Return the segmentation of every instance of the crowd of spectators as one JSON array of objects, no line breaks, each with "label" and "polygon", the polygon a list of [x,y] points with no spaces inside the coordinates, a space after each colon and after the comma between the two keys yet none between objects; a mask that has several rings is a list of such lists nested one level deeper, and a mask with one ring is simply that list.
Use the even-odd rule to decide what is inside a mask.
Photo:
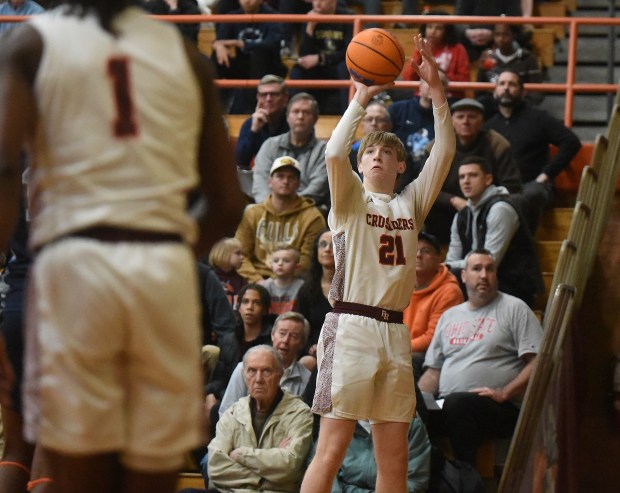
[{"label": "crowd of spectators", "polygon": [[[210,6],[218,13],[303,13],[315,17],[303,24],[255,23],[224,23],[217,25],[212,57],[219,78],[260,80],[257,89],[222,90],[222,101],[229,112],[248,115],[235,139],[237,166],[253,173],[252,195],[234,238],[224,238],[198,266],[203,306],[204,341],[212,368],[206,373],[204,410],[209,450],[201,457],[207,491],[297,491],[312,447],[311,412],[300,398],[316,377],[316,344],[326,314],[330,311],[329,293],[336,266],[326,217],[330,203],[325,166],[325,142],[316,136],[315,126],[321,114],[341,114],[347,104],[348,90],[289,91],[285,79],[347,79],[344,53],[353,33],[351,23],[318,23],[315,16],[348,13],[348,3],[360,3],[368,14],[378,13],[379,1],[307,0],[289,1],[223,0]],[[576,136],[560,122],[536,106],[542,96],[526,93],[523,83],[542,81],[542,73],[534,55],[518,42],[524,37],[511,25],[457,27],[452,24],[430,23],[419,26],[431,44],[445,83],[470,80],[471,62],[478,62],[477,81],[493,82],[497,88],[468,97],[461,91],[449,92],[457,150],[450,172],[418,240],[415,289],[404,319],[410,330],[415,377],[423,390],[446,399],[445,415],[438,428],[451,440],[456,457],[473,464],[482,439],[511,435],[519,409],[519,403],[540,342],[540,327],[529,307],[542,287],[533,241],[541,212],[553,204],[553,179],[568,165],[581,146]],[[417,177],[434,142],[433,112],[426,82],[413,94],[390,105],[379,99],[368,105],[360,130],[365,135],[375,131],[393,131],[402,141],[409,155],[398,192]],[[370,490],[375,481],[361,477],[361,468],[372,477],[372,439],[367,423],[359,422],[333,491]],[[411,491],[426,491],[430,477],[430,449],[425,420],[416,417],[410,428],[411,461],[409,475]],[[483,364],[496,347],[489,339],[476,352],[458,353],[465,340],[482,339],[482,323],[502,323],[515,338],[497,363],[502,381],[484,379],[495,367]],[[197,0],[141,0],[142,7],[152,14],[200,14]],[[520,2],[493,2],[501,11],[480,10],[483,2],[461,0],[458,15],[521,15]],[[43,10],[33,0],[0,3],[0,14],[35,14]],[[192,42],[198,43],[199,24],[178,23],[179,30]],[[280,54],[299,56],[289,72]],[[401,78],[415,81],[416,74],[407,63]],[[357,173],[357,141],[351,151],[352,172]],[[415,2],[404,2],[403,8],[417,14]],[[480,425],[491,416],[496,426]],[[559,148],[554,157],[549,154],[550,144]],[[461,334],[465,324],[471,326],[472,333]]]}]

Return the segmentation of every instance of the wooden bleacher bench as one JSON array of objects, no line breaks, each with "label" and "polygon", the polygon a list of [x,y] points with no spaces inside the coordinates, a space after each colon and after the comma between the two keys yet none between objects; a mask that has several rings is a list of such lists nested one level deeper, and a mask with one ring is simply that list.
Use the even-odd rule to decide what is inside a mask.
[{"label": "wooden bleacher bench", "polygon": [[177,484],[177,492],[185,488],[189,488],[204,489],[204,481],[202,475],[199,473],[180,473]]},{"label": "wooden bleacher bench", "polygon": [[556,34],[554,29],[546,27],[541,27],[539,28],[535,28],[532,32],[531,45],[532,43],[532,50],[539,60],[541,68],[548,68],[554,66],[554,49],[556,38]]},{"label": "wooden bleacher bench", "polygon": [[[565,17],[567,14],[567,7],[562,1],[546,1],[534,5],[534,12],[535,16],[544,17]],[[563,39],[566,35],[566,25],[550,24],[544,24],[543,27],[552,29],[557,40],[558,39]]]},{"label": "wooden bleacher bench", "polygon": [[548,210],[542,215],[536,235],[536,241],[560,241],[567,238],[570,225],[572,220],[573,212],[573,208],[565,207],[555,207]]},{"label": "wooden bleacher bench", "polygon": [[210,56],[212,52],[212,44],[215,39],[216,34],[213,26],[206,27],[202,26],[200,30],[198,36],[198,48],[200,52],[207,56]]}]

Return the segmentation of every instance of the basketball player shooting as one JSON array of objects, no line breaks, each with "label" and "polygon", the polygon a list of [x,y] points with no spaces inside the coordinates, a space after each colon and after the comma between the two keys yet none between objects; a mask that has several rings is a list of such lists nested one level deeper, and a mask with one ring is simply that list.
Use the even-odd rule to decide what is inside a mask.
[{"label": "basketball player shooting", "polygon": [[[64,493],[173,493],[185,453],[200,444],[201,391],[198,289],[195,253],[204,254],[217,239],[232,232],[239,220],[244,206],[210,68],[195,47],[184,41],[175,26],[150,19],[129,0],[67,0],[50,12],[35,16],[3,37],[0,52],[0,247],[5,247],[15,223],[21,181],[22,153],[28,143],[32,149],[30,246],[37,251],[28,288],[28,320],[24,394],[25,438],[42,446],[56,481],[57,491]],[[196,189],[211,204],[197,220],[188,213],[188,194]],[[10,374],[0,353],[0,402],[5,403]]]},{"label": "basketball player shooting", "polygon": [[353,434],[356,420],[370,420],[378,472],[376,483],[376,493],[406,493],[407,487],[408,448],[407,435],[410,422],[415,415],[415,397],[408,328],[403,324],[402,311],[407,305],[415,283],[415,261],[418,232],[444,181],[455,151],[455,136],[446,99],[436,64],[427,41],[418,34],[415,44],[423,58],[415,70],[430,86],[435,121],[436,143],[419,177],[399,194],[394,193],[398,176],[405,171],[405,148],[395,134],[377,131],[364,137],[358,152],[358,169],[363,175],[363,184],[351,170],[348,157],[356,130],[372,97],[394,85],[369,86],[354,81],[356,92],[326,147],[326,159],[332,203],[328,223],[333,235],[336,269],[330,292],[334,309],[325,319],[317,349],[319,366],[313,412],[322,415],[316,454],[307,471],[301,489],[302,493],[329,492]]}]

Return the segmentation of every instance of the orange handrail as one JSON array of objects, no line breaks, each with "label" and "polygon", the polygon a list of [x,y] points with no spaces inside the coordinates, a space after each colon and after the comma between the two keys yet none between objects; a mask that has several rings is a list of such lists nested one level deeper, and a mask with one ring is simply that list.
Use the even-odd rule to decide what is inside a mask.
[{"label": "orange handrail", "polygon": [[[152,16],[163,21],[179,23],[192,23],[211,22],[215,23],[250,22],[283,22],[304,23],[311,20],[326,23],[336,23],[349,22],[353,24],[353,34],[358,33],[366,23],[388,24],[395,23],[416,25],[423,23],[468,24],[480,24],[565,25],[569,27],[568,40],[568,56],[566,82],[560,83],[525,84],[527,91],[562,93],[566,94],[564,122],[567,126],[572,126],[573,120],[575,95],[581,93],[601,93],[616,92],[619,84],[607,83],[575,83],[578,27],[587,25],[612,26],[620,25],[620,18],[586,17],[485,17],[481,16],[383,15],[328,15],[276,14],[271,15],[259,14],[254,15],[246,14],[222,14],[220,15],[186,15]],[[287,85],[291,87],[316,88],[341,88],[352,87],[351,82],[342,80],[287,80]],[[220,87],[233,88],[256,87],[258,80],[242,80],[220,79],[215,82]],[[450,82],[450,88],[461,90],[467,89],[480,90],[493,88],[493,83],[467,82]],[[394,86],[399,89],[419,87],[419,82],[409,81],[397,81]],[[27,16],[0,16],[0,22],[19,22],[25,20]]]}]

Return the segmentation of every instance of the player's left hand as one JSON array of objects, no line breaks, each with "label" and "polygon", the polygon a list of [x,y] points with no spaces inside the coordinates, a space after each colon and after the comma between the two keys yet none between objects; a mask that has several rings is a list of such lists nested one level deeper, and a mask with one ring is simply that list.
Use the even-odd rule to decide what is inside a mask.
[{"label": "player's left hand", "polygon": [[414,38],[414,42],[416,49],[420,56],[414,55],[411,60],[411,64],[420,78],[425,81],[431,86],[439,81],[438,65],[432,54],[430,44],[427,39],[423,38],[421,34],[417,34]]}]

